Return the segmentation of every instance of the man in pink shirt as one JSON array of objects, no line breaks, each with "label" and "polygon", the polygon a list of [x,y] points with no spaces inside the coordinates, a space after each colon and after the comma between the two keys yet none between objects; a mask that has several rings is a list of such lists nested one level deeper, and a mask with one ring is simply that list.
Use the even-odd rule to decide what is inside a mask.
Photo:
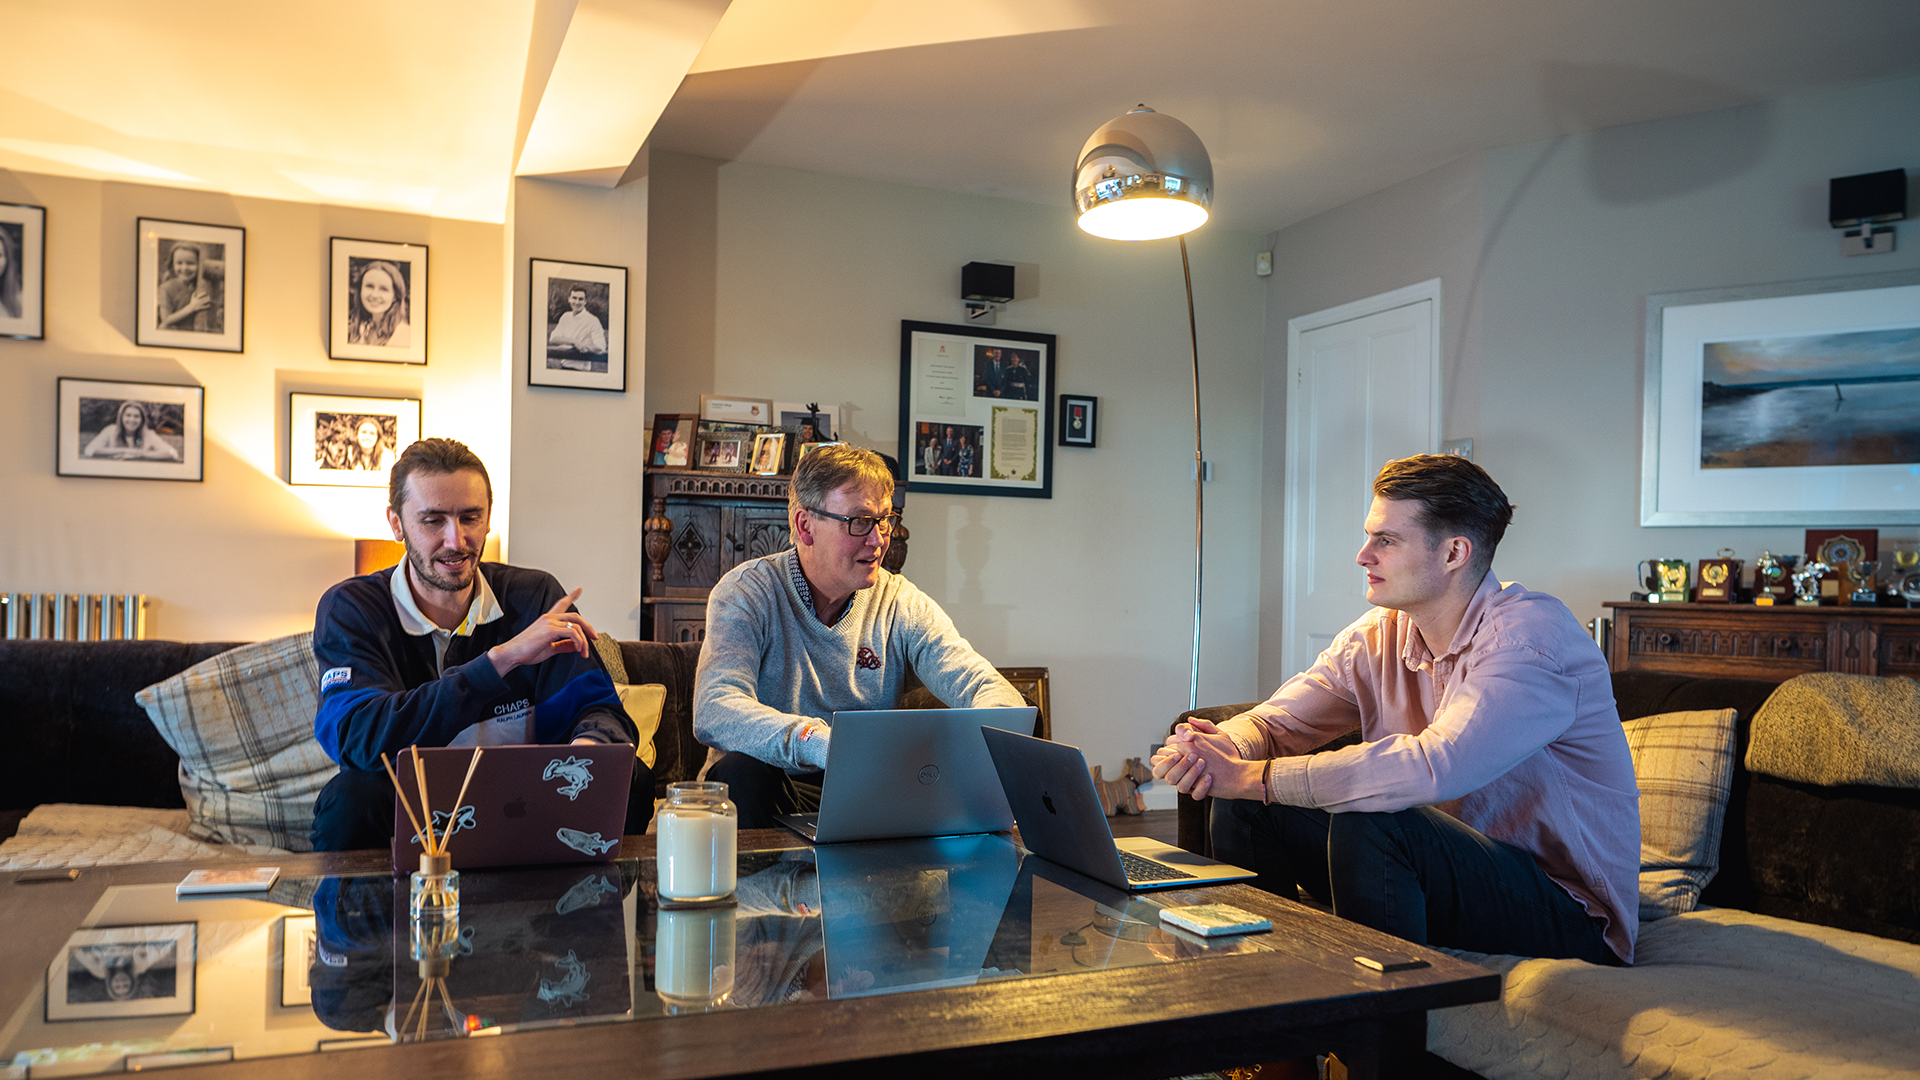
[{"label": "man in pink shirt", "polygon": [[[1637,930],[1638,792],[1605,661],[1595,644],[1560,600],[1495,578],[1490,563],[1513,512],[1503,492],[1480,467],[1453,455],[1421,455],[1387,463],[1376,479],[1359,562],[1373,609],[1342,632],[1307,671],[1290,679],[1266,702],[1217,726],[1199,718],[1181,726],[1154,757],[1154,773],[1195,798],[1211,795],[1214,856],[1258,871],[1257,885],[1290,897],[1301,886],[1340,915],[1415,942],[1488,952],[1630,964]],[[1357,728],[1363,742],[1317,755],[1311,751]]]}]

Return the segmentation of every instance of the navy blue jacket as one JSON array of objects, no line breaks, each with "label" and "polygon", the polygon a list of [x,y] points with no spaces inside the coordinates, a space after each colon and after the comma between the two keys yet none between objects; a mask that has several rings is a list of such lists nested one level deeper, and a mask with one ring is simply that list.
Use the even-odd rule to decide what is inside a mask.
[{"label": "navy blue jacket", "polygon": [[545,571],[484,562],[479,565],[504,615],[448,642],[443,670],[436,675],[433,636],[405,633],[391,591],[390,577],[399,567],[345,580],[329,589],[318,604],[313,646],[322,676],[315,735],[326,752],[343,767],[379,771],[383,752],[394,755],[410,745],[445,747],[470,725],[532,707],[535,741],[557,745],[585,733],[610,742],[634,743],[638,735],[598,657],[567,653],[499,675],[486,655],[488,648],[511,640],[565,595],[558,582]]}]

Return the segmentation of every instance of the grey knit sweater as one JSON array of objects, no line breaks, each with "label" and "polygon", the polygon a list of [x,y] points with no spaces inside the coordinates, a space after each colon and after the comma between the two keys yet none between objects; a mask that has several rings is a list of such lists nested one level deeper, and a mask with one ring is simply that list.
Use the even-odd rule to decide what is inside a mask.
[{"label": "grey knit sweater", "polygon": [[835,711],[894,709],[909,667],[940,701],[955,707],[1019,707],[1027,704],[1018,692],[960,636],[945,611],[906,579],[881,569],[877,584],[855,593],[840,620],[832,628],[821,623],[793,584],[794,548],[743,563],[721,578],[708,599],[707,634],[697,671],[694,704],[694,733],[702,743],[723,752],[739,751],[793,772],[824,768],[827,739],[800,737],[808,725],[828,723]]}]

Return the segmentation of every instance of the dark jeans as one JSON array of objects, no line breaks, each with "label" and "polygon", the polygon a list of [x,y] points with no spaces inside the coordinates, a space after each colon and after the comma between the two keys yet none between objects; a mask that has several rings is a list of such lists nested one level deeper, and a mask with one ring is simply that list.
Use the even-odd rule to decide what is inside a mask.
[{"label": "dark jeans", "polygon": [[1334,908],[1337,915],[1414,942],[1483,952],[1549,958],[1576,958],[1599,964],[1621,963],[1603,939],[1603,920],[1588,915],[1582,905],[1540,870],[1530,852],[1487,837],[1449,815],[1427,806],[1390,813],[1342,813],[1240,800],[1213,799],[1210,825],[1215,857],[1257,872],[1255,886],[1292,898],[1297,886]]},{"label": "dark jeans", "polygon": [[[336,851],[390,848],[393,836],[394,790],[385,771],[363,771],[343,767],[316,797],[311,835],[314,851]],[[643,835],[652,816],[654,783],[651,769],[636,757],[625,828],[626,835]]]},{"label": "dark jeans", "polygon": [[765,829],[782,828],[775,815],[813,813],[819,810],[821,771],[790,776],[782,769],[741,752],[728,752],[708,770],[706,780],[728,784],[730,799],[738,809],[738,829]]}]

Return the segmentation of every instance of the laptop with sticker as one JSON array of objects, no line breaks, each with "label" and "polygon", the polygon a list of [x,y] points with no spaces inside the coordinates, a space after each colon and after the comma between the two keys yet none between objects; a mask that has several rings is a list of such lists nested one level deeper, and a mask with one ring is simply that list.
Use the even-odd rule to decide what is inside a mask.
[{"label": "laptop with sticker", "polygon": [[[634,748],[627,744],[488,745],[458,808],[453,807],[474,752],[473,747],[419,748],[427,778],[436,835],[444,828],[453,869],[614,861],[618,857],[633,774]],[[424,842],[397,796],[394,803],[393,864],[395,871],[416,870]],[[393,764],[416,814],[418,810],[412,751],[402,751]]]}]

